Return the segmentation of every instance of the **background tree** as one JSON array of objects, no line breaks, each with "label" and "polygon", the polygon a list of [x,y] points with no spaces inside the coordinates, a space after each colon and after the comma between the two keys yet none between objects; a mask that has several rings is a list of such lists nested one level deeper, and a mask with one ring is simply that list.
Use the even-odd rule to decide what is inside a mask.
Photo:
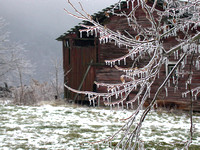
[{"label": "background tree", "polygon": [[[99,36],[100,43],[105,43],[114,41],[116,45],[120,47],[125,46],[129,52],[125,55],[111,60],[105,60],[106,65],[114,66],[117,70],[125,72],[120,78],[122,82],[117,84],[98,83],[96,82],[97,87],[102,86],[107,87],[107,93],[98,93],[87,91],[80,91],[73,89],[66,85],[65,86],[70,90],[77,93],[88,95],[88,100],[94,103],[98,98],[102,98],[105,104],[111,107],[118,106],[124,107],[124,103],[129,109],[137,99],[139,103],[136,109],[131,116],[127,117],[127,122],[118,132],[103,141],[110,141],[121,132],[122,138],[116,146],[117,150],[120,146],[123,149],[135,149],[141,145],[139,137],[142,124],[149,111],[154,107],[157,97],[164,87],[167,97],[168,93],[168,86],[170,86],[170,78],[175,72],[176,78],[173,78],[173,84],[176,91],[179,79],[184,75],[188,75],[185,85],[189,92],[183,93],[183,95],[191,94],[191,110],[192,110],[192,106],[194,91],[199,92],[199,88],[191,89],[192,74],[193,64],[199,69],[199,58],[200,48],[199,44],[200,34],[199,30],[200,22],[200,0],[194,0],[183,2],[178,0],[150,1],[140,0],[136,1],[132,0],[126,0],[128,12],[121,11],[121,0],[116,4],[110,12],[105,13],[115,15],[119,17],[125,17],[132,32],[125,31],[121,32],[117,31],[113,31],[98,22],[98,20],[93,20],[93,17],[85,11],[80,2],[80,10],[78,9],[68,0],[69,5],[74,9],[75,13],[72,13],[66,10],[67,13],[79,19],[90,22],[93,25],[81,25],[86,29],[81,29],[80,32],[85,32]],[[176,61],[173,68],[165,78],[153,97],[148,107],[139,115],[147,98],[150,97],[152,85],[159,76],[162,65],[168,65],[168,63],[173,54]],[[148,26],[144,26],[135,15],[140,8],[143,11],[149,24]],[[173,36],[178,43],[171,48],[167,49],[164,45],[164,41]],[[148,61],[145,65],[138,67],[137,63],[139,59],[141,61],[148,56],[150,56]],[[132,58],[132,65],[126,68],[118,66],[123,62],[125,66],[128,58]],[[187,149],[192,140],[193,129],[192,118],[192,111],[191,112],[191,130],[190,128],[191,137],[186,146]],[[138,91],[136,95],[132,100],[125,101],[129,95],[134,90]],[[192,69],[188,69],[187,65],[190,65]],[[191,61],[187,61],[189,57]]]},{"label": "background tree", "polygon": [[12,69],[12,67],[11,67],[14,61],[14,58],[12,56],[12,50],[14,49],[14,45],[11,45],[9,42],[9,33],[5,31],[5,29],[3,28],[5,28],[7,24],[6,24],[4,19],[2,18],[0,18],[0,75],[1,83],[6,81],[8,79],[7,77],[8,71],[9,73]]},{"label": "background tree", "polygon": [[63,93],[63,78],[64,74],[62,66],[62,61],[57,58],[55,60],[53,57],[52,61],[53,69],[52,68],[53,72],[49,73],[51,74],[51,81],[52,87],[54,90],[55,99],[57,99],[61,98],[61,94]]},{"label": "background tree", "polygon": [[25,75],[31,75],[33,72],[33,66],[30,62],[26,57],[25,55],[26,51],[25,52],[24,47],[22,44],[14,42],[10,42],[9,39],[9,33],[4,29],[6,26],[5,20],[2,18],[0,18],[0,80],[1,78],[0,83],[7,82],[16,86],[17,85],[19,85],[18,95],[19,96],[15,97],[17,102],[18,101],[21,105],[23,102],[22,102],[24,99],[24,81]]},{"label": "background tree", "polygon": [[34,70],[33,66],[29,60],[25,57],[25,51],[22,45],[17,45],[16,50],[17,48],[17,53],[15,52],[12,53],[12,55],[14,59],[14,61],[12,65],[12,71],[11,73],[14,78],[17,83],[18,81],[17,86],[19,83],[18,91],[18,95],[19,96],[15,97],[15,101],[19,104],[26,104],[25,92],[25,88],[26,88],[24,84],[26,84],[23,82],[27,82],[25,80],[30,77],[27,76],[31,76],[33,74],[33,70]]}]

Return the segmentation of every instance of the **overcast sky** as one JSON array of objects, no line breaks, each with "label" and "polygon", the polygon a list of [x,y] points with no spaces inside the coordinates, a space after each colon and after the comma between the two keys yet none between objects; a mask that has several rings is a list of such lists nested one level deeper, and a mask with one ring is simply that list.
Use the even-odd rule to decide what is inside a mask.
[{"label": "overcast sky", "polygon": [[[28,57],[36,67],[35,75],[32,77],[41,81],[48,81],[50,74],[52,65],[50,59],[58,57],[56,58],[62,59],[62,51],[61,42],[56,41],[55,39],[68,30],[76,25],[81,21],[68,15],[64,10],[65,8],[72,11],[67,2],[67,0],[0,0],[0,17],[3,17],[9,25],[7,27],[7,31],[11,32],[10,37],[11,41],[21,42],[26,44],[24,48],[28,50],[27,55]],[[101,10],[117,2],[119,0],[71,0],[72,3],[77,6],[78,2],[80,1],[88,13],[92,14]]]}]

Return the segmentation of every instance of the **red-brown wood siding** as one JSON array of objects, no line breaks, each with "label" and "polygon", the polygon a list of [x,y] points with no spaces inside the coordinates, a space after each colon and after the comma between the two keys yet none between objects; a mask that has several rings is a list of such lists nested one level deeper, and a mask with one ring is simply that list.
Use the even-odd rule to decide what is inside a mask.
[{"label": "red-brown wood siding", "polygon": [[[82,47],[78,46],[73,46],[73,39],[70,39],[69,41],[70,47],[65,47],[65,44],[63,44],[63,64],[65,72],[66,72],[69,70],[71,70],[65,79],[65,82],[67,82],[67,85],[75,89],[78,89],[82,80],[83,80],[84,74],[85,74],[87,69],[90,64],[91,60],[93,60],[93,62],[96,62],[96,50],[95,46]],[[93,84],[95,76],[95,73],[94,68],[91,67],[83,83],[81,90],[84,90],[89,91],[93,90]],[[74,93],[70,92],[70,95],[67,96],[72,99],[73,99],[75,95]],[[67,92],[67,89],[65,89],[65,92]]]},{"label": "red-brown wood siding", "polygon": [[[79,47],[73,46],[73,39],[77,38],[74,34],[70,35],[70,34],[66,37],[70,39],[70,55],[71,61],[70,66],[68,62],[69,54],[69,49],[63,45],[63,59],[64,69],[67,70],[72,69],[68,77],[68,85],[74,89],[78,89],[81,81],[91,59],[95,62],[104,63],[104,60],[108,59],[112,59],[120,57],[129,52],[125,47],[119,48],[113,43],[99,44],[99,41],[95,39],[95,47]],[[91,68],[83,85],[82,90],[87,91],[85,90],[93,91],[93,81],[95,80],[99,82],[114,83],[120,83],[120,77],[123,73],[117,70],[113,67],[102,65],[91,66]],[[179,109],[189,109],[189,98],[182,98],[182,92],[186,91],[185,86],[185,81],[187,78],[186,74],[184,78],[180,78],[178,90],[175,94],[173,86],[168,88],[168,98],[166,96],[164,88],[157,98],[158,102],[158,105],[174,105],[179,104],[175,107],[179,107]],[[134,36],[136,34],[132,30],[127,24],[127,19],[122,17],[110,16],[110,18],[106,20],[105,24],[107,28],[112,29],[110,30],[118,31],[124,34],[124,30],[128,31],[128,32]],[[162,83],[166,76],[166,68],[163,64],[160,74],[160,78],[157,78],[151,89],[151,96],[150,101],[157,90],[157,89]],[[141,9],[137,9],[136,14],[137,19],[139,23],[142,27],[147,27],[151,25],[149,21],[146,19],[145,14]],[[192,82],[192,88],[200,85],[200,71],[196,71],[193,67],[193,74],[194,74]],[[168,51],[172,47],[177,44],[177,42],[174,37],[165,40],[163,40],[164,46]],[[194,106],[196,110],[200,109],[199,99],[194,102]],[[142,60],[138,65],[143,66],[148,63],[148,58]],[[106,88],[101,87],[97,89],[97,92],[106,92]],[[128,59],[126,64],[131,65],[132,64],[132,60]],[[129,98],[133,97],[137,92],[132,92]],[[170,61],[175,61],[172,54]],[[188,70],[189,65],[185,66]],[[188,62],[190,61],[190,57],[188,57]],[[120,62],[122,66],[123,66],[123,62]],[[74,94],[70,97],[73,98]],[[67,79],[65,77],[65,82]]]}]

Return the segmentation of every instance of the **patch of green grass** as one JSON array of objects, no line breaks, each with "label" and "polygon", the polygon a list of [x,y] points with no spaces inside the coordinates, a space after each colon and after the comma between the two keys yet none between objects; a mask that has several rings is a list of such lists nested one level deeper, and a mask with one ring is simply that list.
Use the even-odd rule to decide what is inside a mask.
[{"label": "patch of green grass", "polygon": [[80,128],[78,132],[80,133],[91,132],[93,133],[97,131],[95,130],[93,130],[85,128],[81,128],[81,130]]},{"label": "patch of green grass", "polygon": [[10,131],[21,130],[21,128],[19,127],[10,128],[12,127],[6,127],[6,131]]},{"label": "patch of green grass", "polygon": [[63,112],[66,114],[71,114],[72,112],[68,110],[68,111]]},{"label": "patch of green grass", "polygon": [[107,120],[109,120],[113,119],[113,116],[109,115],[107,118]]},{"label": "patch of green grass", "polygon": [[121,125],[108,125],[107,127],[110,129],[116,129],[117,128],[118,129],[122,127]]},{"label": "patch of green grass", "polygon": [[170,145],[164,142],[159,143],[155,141],[151,141],[149,142],[144,144],[144,146],[146,149],[147,150],[151,150],[153,148],[157,150],[171,150],[172,146],[173,145]]},{"label": "patch of green grass", "polygon": [[199,150],[200,149],[200,145],[190,145],[189,150]]},{"label": "patch of green grass", "polygon": [[68,128],[65,126],[57,126],[49,125],[45,125],[43,126],[38,126],[35,128],[40,129],[59,129]]},{"label": "patch of green grass", "polygon": [[18,139],[14,139],[16,140],[23,141],[27,142],[29,140],[25,138],[20,138]]},{"label": "patch of green grass", "polygon": [[68,128],[72,129],[76,128],[80,128],[81,126],[82,125],[73,124],[68,124],[67,127]]},{"label": "patch of green grass", "polygon": [[102,125],[91,125],[91,127],[96,128],[100,128],[105,126]]},{"label": "patch of green grass", "polygon": [[[31,149],[36,149],[35,146],[31,145],[26,144],[28,143],[22,143],[24,144],[15,145],[13,146],[15,150],[16,149],[26,150]],[[10,146],[9,145],[9,147],[10,147]]]},{"label": "patch of green grass", "polygon": [[79,116],[81,113],[82,112],[75,112],[74,115]]},{"label": "patch of green grass", "polygon": [[27,120],[35,119],[39,117],[36,115],[29,115],[27,118]]},{"label": "patch of green grass", "polygon": [[83,136],[81,134],[73,132],[71,132],[65,136],[71,139],[81,138]]}]

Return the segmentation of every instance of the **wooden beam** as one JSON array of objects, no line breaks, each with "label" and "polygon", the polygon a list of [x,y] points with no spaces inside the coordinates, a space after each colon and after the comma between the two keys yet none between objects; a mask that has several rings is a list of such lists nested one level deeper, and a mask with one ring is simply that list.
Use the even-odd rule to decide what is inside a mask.
[{"label": "wooden beam", "polygon": [[[87,69],[80,84],[78,90],[79,91],[80,91],[87,76],[87,74],[88,74],[90,69],[93,62],[93,58],[90,62],[90,64],[89,64]],[[74,102],[76,100],[78,95],[79,95],[77,92],[74,98]]]}]

